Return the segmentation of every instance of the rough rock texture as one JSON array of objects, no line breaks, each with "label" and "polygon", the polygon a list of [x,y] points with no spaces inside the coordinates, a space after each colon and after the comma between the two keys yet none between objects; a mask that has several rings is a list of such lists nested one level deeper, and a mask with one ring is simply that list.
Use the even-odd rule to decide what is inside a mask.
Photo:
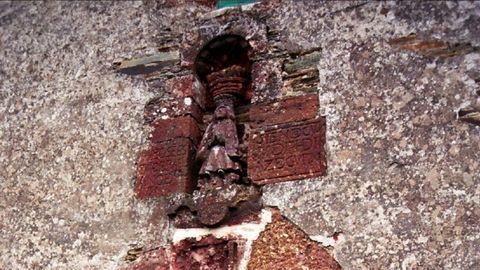
[{"label": "rough rock texture", "polygon": [[345,269],[470,269],[479,267],[480,221],[480,128],[455,120],[455,110],[475,98],[480,76],[480,55],[478,51],[464,52],[447,58],[430,56],[391,46],[389,41],[414,33],[428,40],[438,39],[453,44],[469,44],[473,47],[480,47],[480,2],[427,2],[417,3],[412,1],[399,6],[394,3],[338,4],[309,4],[282,5],[274,24],[286,30],[291,41],[304,48],[322,47],[322,54],[319,64],[321,113],[327,118],[327,157],[329,170],[326,177],[309,181],[298,181],[265,187],[263,197],[267,204],[278,205],[284,214],[312,235],[330,236],[337,232],[343,236],[334,245],[333,255]]},{"label": "rough rock texture", "polygon": [[275,270],[287,269],[296,270],[306,269],[329,270],[341,270],[340,266],[320,244],[312,240],[302,231],[286,219],[276,210],[272,216],[272,223],[268,224],[254,244],[252,251],[248,269],[261,270],[266,270],[270,269]]},{"label": "rough rock texture", "polygon": [[[156,43],[151,40],[148,16],[143,11],[141,2],[51,2],[15,2],[0,2],[1,17],[0,58],[0,225],[1,269],[114,269],[121,263],[132,243],[159,245],[165,242],[165,223],[162,206],[153,201],[141,202],[134,199],[133,183],[139,150],[148,133],[143,131],[143,107],[151,95],[143,84],[115,74],[109,67],[117,59],[155,52]],[[152,212],[160,212],[152,218]]]},{"label": "rough rock texture", "polygon": [[234,240],[228,239],[218,239],[212,236],[208,236],[200,239],[192,238],[183,240],[172,248],[172,261],[171,265],[172,270],[177,270],[190,269],[194,270],[211,269],[234,269],[238,262],[239,253],[243,252],[238,247],[239,243]]},{"label": "rough rock texture", "polygon": [[[332,247],[332,253],[343,269],[476,269],[480,263],[480,128],[456,119],[456,111],[469,105],[478,96],[480,76],[480,3],[475,1],[449,2],[409,1],[401,4],[357,1],[326,2],[286,0],[244,9],[264,8],[257,16],[268,25],[267,34],[278,39],[278,49],[262,52],[265,64],[274,55],[319,52],[318,67],[320,110],[327,120],[327,177],[265,186],[262,191],[265,204],[278,206],[282,213],[313,237]],[[0,269],[115,269],[126,265],[123,259],[129,249],[145,245],[145,251],[168,242],[163,200],[137,201],[133,194],[136,160],[149,132],[143,122],[143,107],[151,97],[162,95],[165,82],[151,80],[154,92],[143,81],[115,74],[110,66],[117,61],[178,48],[183,35],[201,18],[217,16],[225,10],[210,12],[208,7],[191,1],[125,2],[0,2],[0,225]],[[308,79],[317,77],[315,70],[305,73],[305,82],[277,73],[281,64],[272,60],[271,76],[264,83],[268,91],[282,79],[293,79],[285,88],[287,96],[297,86],[311,93]],[[255,49],[264,50],[263,40],[256,40]],[[176,71],[166,70],[165,77]]]}]

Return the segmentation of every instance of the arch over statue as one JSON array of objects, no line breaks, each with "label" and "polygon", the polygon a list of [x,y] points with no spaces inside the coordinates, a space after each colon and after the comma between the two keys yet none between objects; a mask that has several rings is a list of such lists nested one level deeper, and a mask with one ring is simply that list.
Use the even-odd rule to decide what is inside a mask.
[{"label": "arch over statue", "polygon": [[242,169],[240,164],[239,143],[235,119],[235,106],[244,101],[247,88],[249,84],[250,76],[249,44],[242,36],[229,34],[217,37],[208,42],[199,52],[195,60],[194,69],[196,75],[206,90],[207,96],[211,98],[214,110],[213,119],[208,125],[203,136],[198,148],[197,159],[201,164],[198,183],[199,189],[221,187],[238,182],[241,177]]}]

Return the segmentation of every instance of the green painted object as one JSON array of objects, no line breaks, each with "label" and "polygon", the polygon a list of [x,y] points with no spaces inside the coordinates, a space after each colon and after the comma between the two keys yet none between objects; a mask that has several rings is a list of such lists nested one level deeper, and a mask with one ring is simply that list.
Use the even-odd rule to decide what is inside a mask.
[{"label": "green painted object", "polygon": [[218,0],[217,3],[217,8],[233,7],[236,6],[253,3],[257,1],[253,0]]}]

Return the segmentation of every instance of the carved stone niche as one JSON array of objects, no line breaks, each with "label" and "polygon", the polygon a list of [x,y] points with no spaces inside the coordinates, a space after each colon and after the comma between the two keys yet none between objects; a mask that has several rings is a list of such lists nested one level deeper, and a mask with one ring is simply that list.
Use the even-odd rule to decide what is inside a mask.
[{"label": "carved stone niche", "polygon": [[201,27],[192,27],[183,35],[176,65],[172,70],[182,70],[176,77],[159,76],[164,80],[165,90],[174,101],[159,97],[148,103],[145,108],[145,119],[153,128],[149,148],[141,153],[137,169],[136,193],[139,198],[167,197],[167,210],[176,228],[215,227],[256,220],[261,207],[260,186],[286,181],[298,180],[325,175],[327,167],[325,149],[325,119],[318,115],[319,105],[317,92],[318,72],[316,65],[319,60],[318,52],[303,54],[289,54],[277,44],[283,44],[262,22],[247,14],[230,12],[221,17],[205,18]]},{"label": "carved stone niche", "polygon": [[237,121],[236,113],[249,104],[250,100],[251,63],[249,53],[251,48],[249,44],[241,35],[226,34],[215,38],[204,45],[198,53],[194,63],[194,71],[197,78],[202,84],[205,90],[207,117],[205,117],[203,135],[197,147],[196,159],[197,177],[196,186],[192,194],[179,194],[170,200],[169,212],[174,221],[175,227],[182,228],[225,225],[250,219],[261,209],[259,188],[250,183],[247,176],[247,157],[245,141],[245,125]]},{"label": "carved stone niche", "polygon": [[[252,245],[251,228],[262,230],[262,226],[268,223],[270,210],[261,205],[261,186],[286,181],[300,180],[325,175],[327,168],[325,148],[325,118],[320,116],[317,89],[319,75],[316,67],[320,56],[319,52],[289,53],[283,46],[281,35],[266,27],[261,16],[252,16],[239,10],[231,10],[222,16],[202,19],[201,27],[193,27],[185,32],[178,44],[179,52],[170,54],[176,61],[167,69],[161,69],[163,62],[158,65],[158,72],[148,76],[149,84],[163,93],[145,105],[145,120],[152,128],[149,147],[140,154],[137,169],[136,193],[139,198],[152,198],[165,197],[167,211],[172,225],[172,245],[165,249],[171,269],[237,269],[238,265],[246,265],[245,258],[249,258]],[[261,258],[253,261],[263,263],[263,258],[270,260],[270,264],[285,261],[297,261],[296,257],[279,258],[272,263],[272,254],[263,252],[262,244],[258,244],[259,252],[252,252]],[[284,227],[273,220],[273,234],[281,234],[284,240],[291,243],[292,235],[285,238]],[[275,241],[263,246],[269,249],[277,246]],[[302,262],[305,252],[301,251],[298,260]],[[299,250],[296,245],[293,254]],[[266,239],[274,239],[267,234]],[[306,249],[311,249],[308,242]]]}]

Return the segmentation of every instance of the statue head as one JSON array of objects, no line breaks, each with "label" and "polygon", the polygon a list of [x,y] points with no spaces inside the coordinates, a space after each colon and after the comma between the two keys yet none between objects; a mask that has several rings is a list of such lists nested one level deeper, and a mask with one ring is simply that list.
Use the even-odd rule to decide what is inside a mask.
[{"label": "statue head", "polygon": [[219,120],[228,119],[235,120],[235,114],[232,106],[222,105],[218,106],[217,106],[214,112],[214,116],[215,120]]}]

